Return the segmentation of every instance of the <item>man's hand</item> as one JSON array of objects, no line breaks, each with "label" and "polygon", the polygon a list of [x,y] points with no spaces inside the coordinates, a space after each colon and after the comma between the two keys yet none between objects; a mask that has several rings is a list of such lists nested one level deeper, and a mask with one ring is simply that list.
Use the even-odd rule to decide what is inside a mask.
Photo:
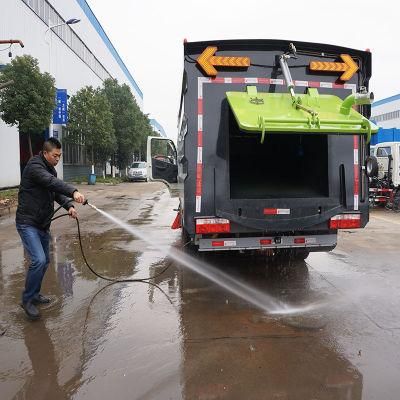
[{"label": "man's hand", "polygon": [[68,213],[72,219],[73,217],[75,220],[78,216],[78,214],[74,207],[70,207],[68,211]]},{"label": "man's hand", "polygon": [[77,191],[76,190],[73,194],[73,198],[77,203],[81,203],[81,205],[84,201],[85,200],[84,195]]}]

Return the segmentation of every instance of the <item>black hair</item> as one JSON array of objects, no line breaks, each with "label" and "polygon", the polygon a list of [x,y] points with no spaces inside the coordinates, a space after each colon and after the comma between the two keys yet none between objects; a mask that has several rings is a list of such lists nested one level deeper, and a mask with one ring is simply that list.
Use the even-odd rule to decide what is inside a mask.
[{"label": "black hair", "polygon": [[61,149],[61,144],[59,140],[53,137],[48,138],[43,144],[43,151],[45,151],[49,152],[56,148],[57,149]]}]

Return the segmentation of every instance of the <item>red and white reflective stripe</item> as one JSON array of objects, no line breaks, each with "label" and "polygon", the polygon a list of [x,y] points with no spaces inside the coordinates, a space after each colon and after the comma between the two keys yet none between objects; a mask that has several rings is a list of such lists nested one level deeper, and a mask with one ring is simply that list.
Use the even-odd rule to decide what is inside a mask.
[{"label": "red and white reflective stripe", "polygon": [[[204,104],[203,100],[204,84],[210,83],[217,84],[247,84],[286,85],[285,80],[283,79],[262,78],[246,77],[218,77],[214,78],[204,77],[198,77],[198,125],[197,158],[196,181],[196,214],[201,212],[202,193],[203,169],[202,151],[203,149],[203,134]],[[304,87],[322,88],[343,89],[347,89],[356,92],[356,84],[346,84],[340,85],[329,82],[303,81],[294,81],[295,86]],[[358,206],[358,199],[357,201],[357,208]]]},{"label": "red and white reflective stripe", "polygon": [[359,159],[359,137],[355,134],[353,138],[354,146],[354,210],[357,211],[359,210],[359,182],[360,178]]},{"label": "red and white reflective stripe", "polygon": [[202,175],[203,171],[202,164],[203,137],[203,111],[204,113],[203,106],[203,81],[198,80],[198,127],[197,146],[196,181],[196,211],[198,214],[201,210],[202,184]]},{"label": "red and white reflective stripe", "polygon": [[286,82],[282,79],[270,79],[270,80],[269,84],[274,85],[284,85],[285,83]]},{"label": "red and white reflective stripe", "polygon": [[236,241],[229,241],[219,240],[217,241],[212,241],[212,247],[235,247],[236,245]]},{"label": "red and white reflective stripe", "polygon": [[[278,86],[286,85],[286,81],[283,79],[263,78],[249,77],[227,77],[205,78],[199,78],[199,85],[203,85],[204,83],[225,84],[257,84],[280,85]],[[293,85],[300,87],[326,88],[339,89],[343,89],[352,90],[354,93],[356,90],[356,84],[338,84],[330,82],[307,81],[295,80]],[[199,93],[203,94],[203,88],[199,89]]]},{"label": "red and white reflective stripe", "polygon": [[288,215],[292,212],[291,211],[290,209],[267,208],[264,208],[263,212],[265,216],[266,215]]}]

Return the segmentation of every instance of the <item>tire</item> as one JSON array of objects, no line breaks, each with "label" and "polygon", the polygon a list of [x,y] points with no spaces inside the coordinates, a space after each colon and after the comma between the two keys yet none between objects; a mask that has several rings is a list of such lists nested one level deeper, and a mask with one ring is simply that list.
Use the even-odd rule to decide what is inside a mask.
[{"label": "tire", "polygon": [[296,260],[300,261],[304,261],[309,255],[310,251],[303,249],[298,249],[293,251],[293,258]]},{"label": "tire", "polygon": [[303,249],[281,249],[277,254],[277,258],[280,260],[286,260],[303,261],[307,258],[310,252],[309,250]]},{"label": "tire", "polygon": [[379,168],[377,158],[374,156],[368,156],[365,161],[365,167],[367,172],[367,176],[370,177],[377,177],[378,175]]},{"label": "tire", "polygon": [[181,230],[181,234],[182,246],[183,251],[188,253],[191,254],[196,253],[196,247],[192,241],[190,236],[184,228],[182,226]]}]

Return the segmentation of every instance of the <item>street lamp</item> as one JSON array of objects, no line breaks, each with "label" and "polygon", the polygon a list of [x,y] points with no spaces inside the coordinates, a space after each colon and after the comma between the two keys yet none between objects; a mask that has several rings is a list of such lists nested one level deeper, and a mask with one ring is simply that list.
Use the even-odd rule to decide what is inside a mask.
[{"label": "street lamp", "polygon": [[[71,18],[67,20],[67,21],[53,25],[49,25],[44,34],[44,37],[45,41],[49,47],[49,73],[51,76],[51,61],[52,45],[51,47],[52,41],[52,37],[50,32],[50,39],[48,42],[46,38],[49,31],[52,32],[53,29],[60,26],[69,25],[75,24],[80,22],[80,19],[75,18]],[[52,121],[49,127],[49,136],[52,137],[53,135],[53,124]]]},{"label": "street lamp", "polygon": [[53,29],[54,28],[65,25],[70,25],[75,24],[80,22],[80,19],[72,18],[64,22],[57,24],[49,26],[46,30],[44,35],[46,39],[47,32]]}]

